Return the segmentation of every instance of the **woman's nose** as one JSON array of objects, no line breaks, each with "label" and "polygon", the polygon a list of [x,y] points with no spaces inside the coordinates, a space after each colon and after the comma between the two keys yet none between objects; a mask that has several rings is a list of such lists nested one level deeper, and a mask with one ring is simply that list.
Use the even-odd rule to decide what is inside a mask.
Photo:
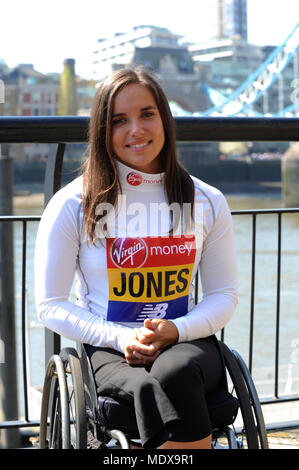
[{"label": "woman's nose", "polygon": [[131,127],[131,132],[132,136],[144,135],[144,130],[142,124],[139,120],[132,120]]}]

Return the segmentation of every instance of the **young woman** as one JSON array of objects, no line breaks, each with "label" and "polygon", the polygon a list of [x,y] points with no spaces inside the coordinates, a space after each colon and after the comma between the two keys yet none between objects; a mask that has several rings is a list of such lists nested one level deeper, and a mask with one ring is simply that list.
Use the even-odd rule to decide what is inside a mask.
[{"label": "young woman", "polygon": [[[147,71],[122,69],[104,81],[97,91],[91,113],[89,135],[89,152],[83,174],[55,194],[43,214],[37,237],[35,265],[36,301],[39,317],[45,326],[66,337],[86,344],[94,372],[99,394],[118,398],[134,405],[142,445],[146,448],[209,448],[211,444],[211,428],[205,396],[220,387],[223,377],[222,364],[213,335],[227,324],[237,305],[237,272],[231,215],[224,196],[216,189],[189,175],[177,159],[174,123],[165,94],[158,82]],[[199,266],[203,296],[201,301],[195,305],[193,298],[193,281]],[[75,275],[77,302],[72,302],[69,298]]]}]

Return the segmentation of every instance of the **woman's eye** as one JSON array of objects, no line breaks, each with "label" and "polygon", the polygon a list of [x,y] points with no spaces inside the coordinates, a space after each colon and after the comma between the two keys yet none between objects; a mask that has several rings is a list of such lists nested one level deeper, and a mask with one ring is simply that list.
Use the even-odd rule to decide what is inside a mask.
[{"label": "woman's eye", "polygon": [[116,125],[124,123],[126,121],[125,118],[118,118],[116,119],[115,119],[112,121],[112,125]]},{"label": "woman's eye", "polygon": [[142,116],[146,118],[154,116],[154,113],[149,111],[142,114]]}]

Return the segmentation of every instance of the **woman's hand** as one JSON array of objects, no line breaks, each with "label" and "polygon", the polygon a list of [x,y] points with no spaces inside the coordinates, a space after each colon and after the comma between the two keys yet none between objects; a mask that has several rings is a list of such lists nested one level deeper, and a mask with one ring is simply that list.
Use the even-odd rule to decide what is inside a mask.
[{"label": "woman's hand", "polygon": [[137,331],[136,337],[140,344],[141,345],[151,345],[154,352],[160,351],[169,346],[177,342],[178,338],[178,331],[174,323],[168,320],[160,319],[146,319],[144,322],[144,326]]},{"label": "woman's hand", "polygon": [[132,335],[128,336],[124,343],[124,351],[126,362],[131,365],[138,366],[142,366],[151,365],[156,359],[163,349],[177,342],[178,338],[178,331],[174,323],[168,320],[158,319],[146,319],[144,322],[144,326],[139,329],[133,330]]},{"label": "woman's hand", "polygon": [[131,335],[130,333],[124,342],[123,348],[126,361],[129,365],[136,366],[143,366],[150,365],[153,363],[160,353],[153,345],[149,344],[143,344],[138,341],[137,336],[139,329],[134,329]]}]

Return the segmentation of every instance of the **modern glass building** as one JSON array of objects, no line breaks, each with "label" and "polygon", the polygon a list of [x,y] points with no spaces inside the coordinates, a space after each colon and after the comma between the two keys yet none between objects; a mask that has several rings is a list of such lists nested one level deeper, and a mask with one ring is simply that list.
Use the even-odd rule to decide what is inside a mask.
[{"label": "modern glass building", "polygon": [[210,29],[209,38],[214,39],[229,38],[237,36],[247,41],[248,37],[247,0],[209,0],[205,6],[204,16],[210,24]]}]

